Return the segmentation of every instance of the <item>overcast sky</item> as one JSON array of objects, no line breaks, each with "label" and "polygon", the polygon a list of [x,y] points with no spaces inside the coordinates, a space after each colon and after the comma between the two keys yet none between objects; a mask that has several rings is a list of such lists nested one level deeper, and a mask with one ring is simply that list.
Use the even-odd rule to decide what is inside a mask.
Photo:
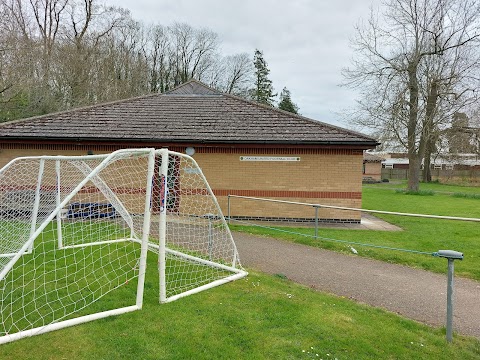
[{"label": "overcast sky", "polygon": [[285,86],[291,91],[292,99],[299,107],[302,115],[325,122],[350,128],[349,124],[341,121],[340,111],[354,105],[355,92],[339,86],[342,81],[341,69],[349,65],[353,53],[349,45],[349,39],[354,35],[354,26],[360,18],[367,18],[371,4],[376,0],[184,0],[113,0],[109,3],[129,9],[134,19],[149,23],[157,23],[168,26],[174,22],[184,22],[194,27],[207,27],[219,35],[221,42],[221,50],[224,55],[246,52],[252,56],[256,48],[262,50],[270,71],[270,78],[277,93]]}]

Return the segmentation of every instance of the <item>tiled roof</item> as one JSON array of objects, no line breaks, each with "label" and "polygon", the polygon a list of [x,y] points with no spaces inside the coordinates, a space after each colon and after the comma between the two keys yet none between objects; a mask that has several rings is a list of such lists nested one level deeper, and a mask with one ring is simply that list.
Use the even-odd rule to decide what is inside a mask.
[{"label": "tiled roof", "polygon": [[365,135],[265,106],[236,97],[218,92],[193,79],[166,94],[156,94],[82,108],[0,124],[0,140],[11,139],[51,140],[94,141],[140,141],[163,142],[228,143],[275,144],[357,145],[371,147],[377,144],[376,140]]}]

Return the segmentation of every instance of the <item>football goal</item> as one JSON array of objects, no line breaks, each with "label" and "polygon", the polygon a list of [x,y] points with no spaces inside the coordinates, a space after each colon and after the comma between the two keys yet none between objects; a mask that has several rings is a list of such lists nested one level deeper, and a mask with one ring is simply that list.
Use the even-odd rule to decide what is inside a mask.
[{"label": "football goal", "polygon": [[197,163],[189,156],[164,149],[126,149],[103,155],[26,157],[14,159],[0,170],[0,344],[26,337],[109,316],[142,309],[146,275],[147,255],[158,257],[158,266],[152,279],[159,286],[159,302],[164,303],[246,276],[240,264],[235,244],[217,201]]}]

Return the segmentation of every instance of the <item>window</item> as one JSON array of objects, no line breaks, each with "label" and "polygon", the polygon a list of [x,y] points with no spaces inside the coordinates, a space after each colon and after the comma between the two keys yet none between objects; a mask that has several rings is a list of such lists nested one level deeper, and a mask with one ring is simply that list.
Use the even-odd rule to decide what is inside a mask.
[{"label": "window", "polygon": [[441,170],[442,168],[442,164],[434,164],[434,169],[437,170]]},{"label": "window", "polygon": [[392,164],[384,164],[384,168],[387,169],[393,169],[394,165]]}]

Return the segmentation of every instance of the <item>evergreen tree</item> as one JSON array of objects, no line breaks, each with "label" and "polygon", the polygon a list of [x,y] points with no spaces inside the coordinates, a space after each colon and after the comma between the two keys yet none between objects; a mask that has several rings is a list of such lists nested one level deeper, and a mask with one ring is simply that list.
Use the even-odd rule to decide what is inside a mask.
[{"label": "evergreen tree", "polygon": [[290,91],[285,87],[284,87],[280,95],[280,101],[278,105],[278,108],[285,111],[291,112],[297,114],[299,109],[297,105],[296,104],[292,102],[291,97]]},{"label": "evergreen tree", "polygon": [[263,57],[263,53],[256,48],[254,57],[255,77],[255,88],[251,90],[253,100],[266,105],[273,106],[274,100],[276,94],[273,93],[273,89],[272,82],[268,77],[270,71],[267,66],[267,64]]}]

